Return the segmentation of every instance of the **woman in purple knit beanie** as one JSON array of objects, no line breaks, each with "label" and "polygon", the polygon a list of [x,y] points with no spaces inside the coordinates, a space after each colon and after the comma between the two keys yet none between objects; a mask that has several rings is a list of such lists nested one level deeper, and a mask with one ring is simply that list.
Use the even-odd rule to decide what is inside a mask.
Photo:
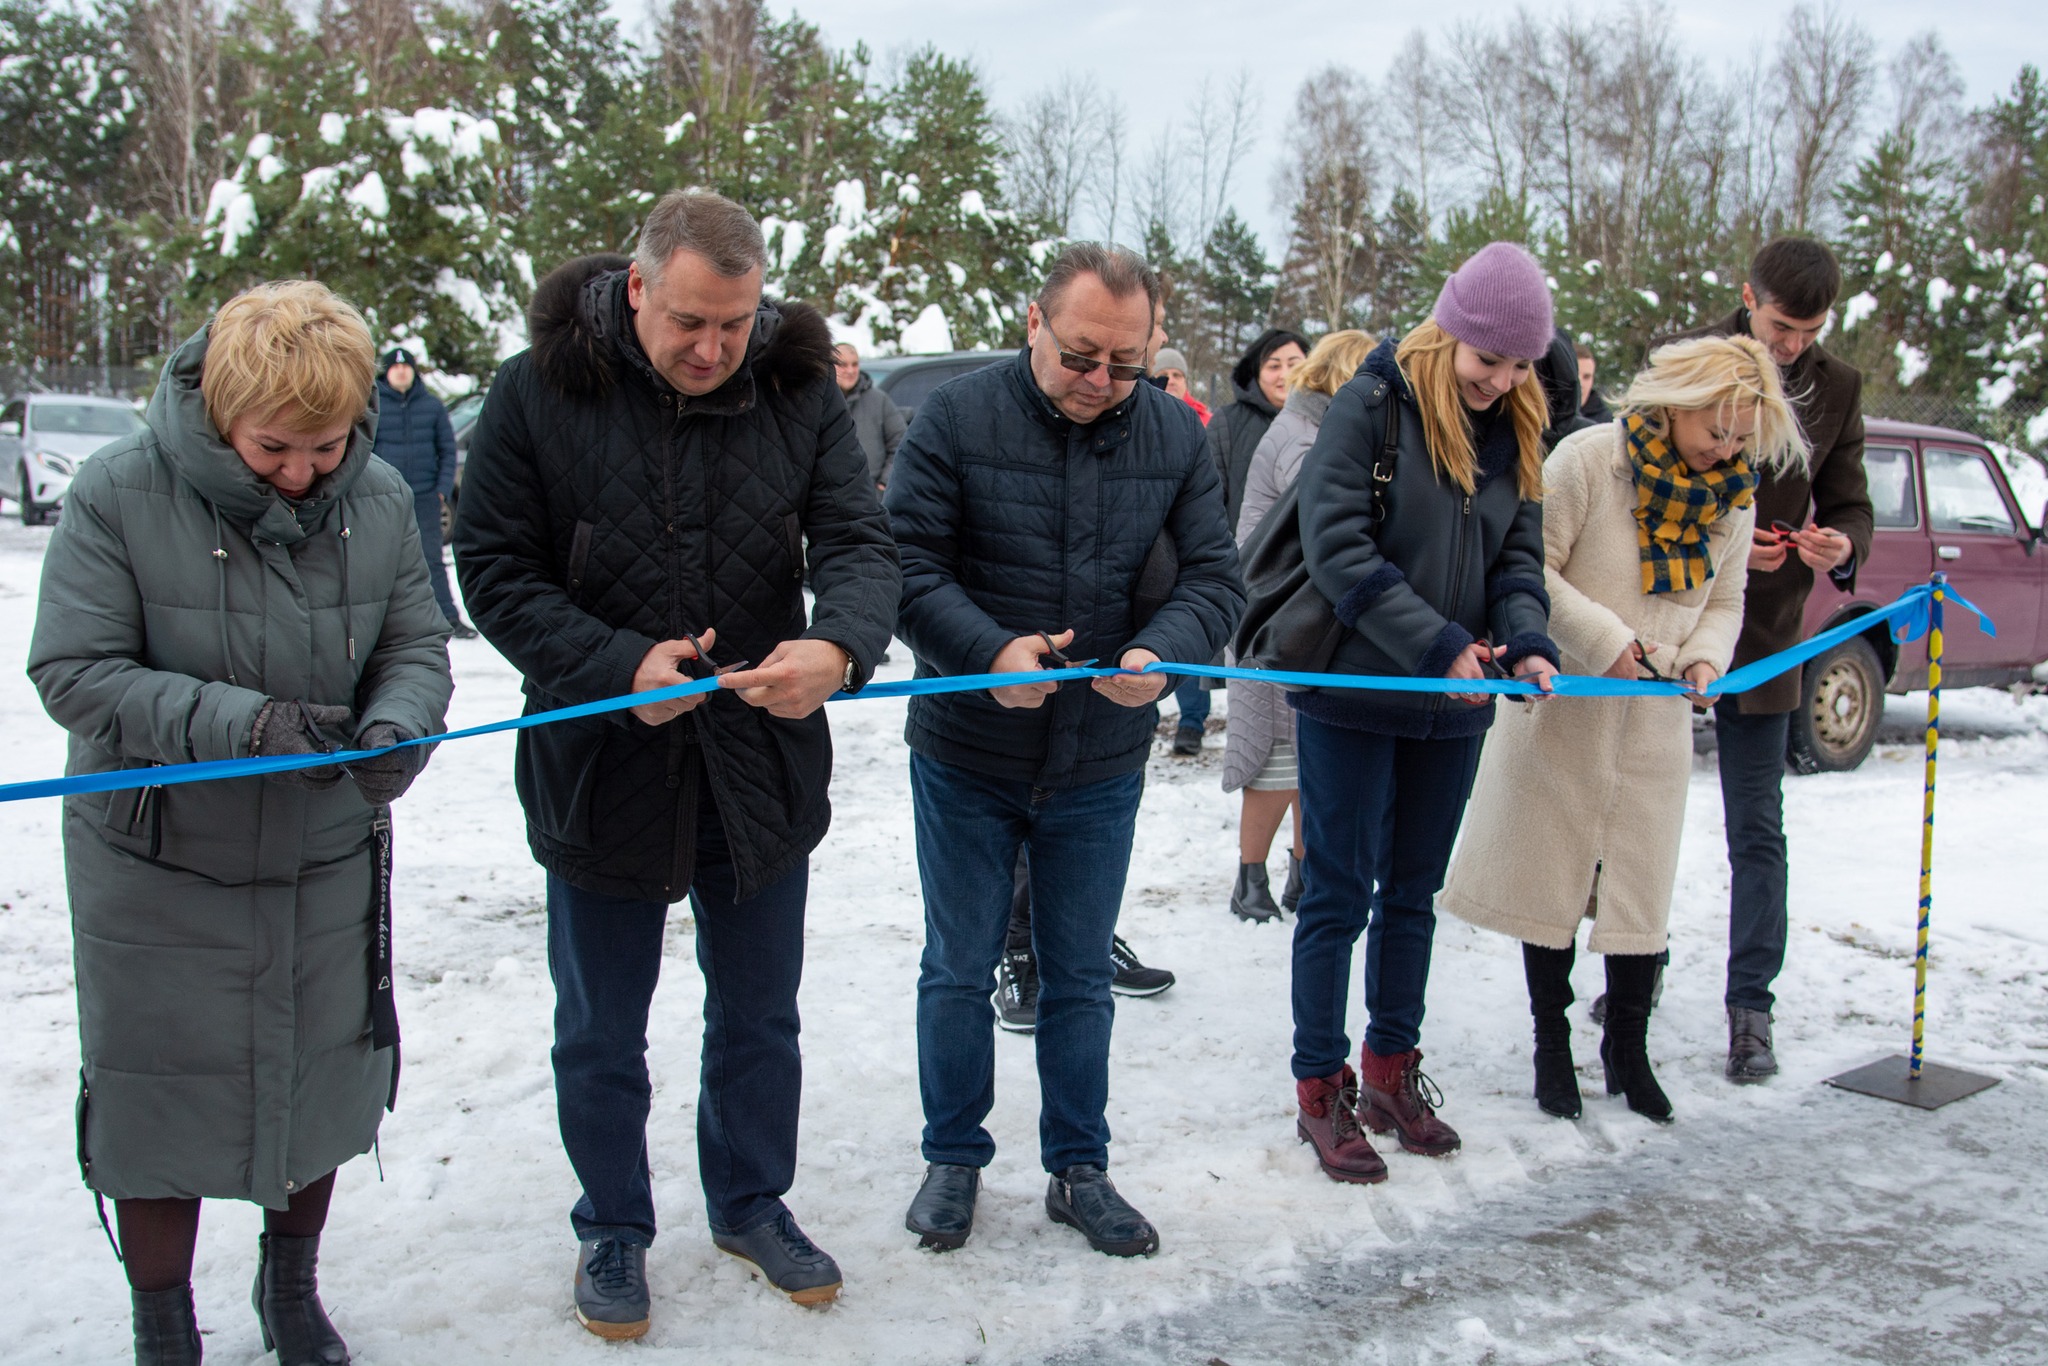
[{"label": "woman in purple knit beanie", "polygon": [[[1344,628],[1329,668],[1344,674],[1483,680],[1490,669],[1547,685],[1559,658],[1549,634],[1540,492],[1547,405],[1532,364],[1553,338],[1552,300],[1541,267],[1517,245],[1490,243],[1445,282],[1432,316],[1399,341],[1384,341],[1332,401],[1297,481],[1304,565]],[[1324,1172],[1340,1182],[1383,1181],[1388,1171],[1363,1131],[1390,1134],[1409,1152],[1438,1156],[1458,1149],[1459,1135],[1434,1112],[1442,1097],[1421,1069],[1420,1033],[1435,920],[1434,908],[1495,706],[1490,695],[1327,689],[1293,691],[1306,870],[1293,943],[1292,995],[1299,1137],[1313,1145]],[[1355,1073],[1345,1024],[1356,943],[1365,934],[1364,995],[1368,1017]]]}]

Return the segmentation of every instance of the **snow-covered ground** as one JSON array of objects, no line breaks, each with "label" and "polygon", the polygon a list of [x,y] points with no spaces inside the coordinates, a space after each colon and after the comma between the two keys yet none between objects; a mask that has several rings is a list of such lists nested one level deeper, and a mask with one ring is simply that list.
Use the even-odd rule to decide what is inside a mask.
[{"label": "snow-covered ground", "polygon": [[[2048,701],[1977,690],[1946,697],[1930,1010],[1931,1057],[2003,1078],[1995,1089],[1931,1115],[1833,1090],[1822,1078],[1902,1048],[1908,1038],[1921,783],[1917,698],[1892,699],[1881,747],[1859,773],[1787,780],[1796,937],[1779,996],[1780,1079],[1740,1091],[1720,1079],[1726,875],[1711,754],[1697,764],[1676,904],[1674,959],[1651,1047],[1680,1122],[1658,1129],[1599,1092],[1595,1031],[1577,1010],[1586,1118],[1547,1120],[1529,1099],[1528,1030],[1518,951],[1505,939],[1443,922],[1424,1046],[1466,1148],[1447,1161],[1390,1154],[1391,1180],[1369,1190],[1327,1182],[1293,1137],[1285,927],[1238,924],[1226,911],[1236,804],[1217,789],[1218,758],[1153,760],[1123,919],[1127,939],[1181,980],[1161,998],[1118,1003],[1111,1113],[1118,1184],[1162,1229],[1161,1255],[1132,1263],[1100,1257],[1042,1215],[1030,1043],[1000,1036],[996,1160],[970,1245],[943,1257],[917,1251],[900,1219],[921,1172],[911,1007],[921,932],[898,702],[836,705],[836,825],[815,859],[807,975],[805,1134],[792,1208],[848,1276],[837,1306],[805,1312],[766,1292],[708,1244],[692,1146],[701,987],[681,912],[653,1022],[653,1166],[665,1232],[651,1255],[655,1324],[636,1359],[679,1362],[1329,1362],[2048,1361],[2048,1139],[2048,920],[2037,823],[2048,813]],[[594,1361],[608,1349],[575,1325],[569,1308],[571,1175],[555,1135],[541,892],[510,785],[510,737],[445,746],[399,809],[397,942],[407,1063],[400,1104],[383,1129],[383,1182],[367,1157],[344,1171],[321,1269],[326,1300],[361,1364]],[[54,801],[0,805],[0,1083],[4,1091],[0,1360],[125,1360],[127,1297],[72,1159],[77,1040]],[[46,533],[4,525],[0,541],[0,779],[60,772],[63,744],[21,673]],[[263,1361],[247,1297],[259,1217],[252,1206],[215,1203],[205,1214],[195,1282],[210,1363]],[[513,714],[517,678],[482,641],[455,644],[457,725]],[[1599,990],[1599,960],[1584,956],[1576,980],[1584,1000]]]}]

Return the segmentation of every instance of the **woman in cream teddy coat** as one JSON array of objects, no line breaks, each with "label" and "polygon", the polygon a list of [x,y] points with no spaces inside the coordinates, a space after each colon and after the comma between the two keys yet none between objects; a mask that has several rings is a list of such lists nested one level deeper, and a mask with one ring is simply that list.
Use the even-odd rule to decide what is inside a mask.
[{"label": "woman in cream teddy coat", "polygon": [[[1536,1036],[1536,1095],[1545,1111],[1570,1118],[1581,1112],[1565,1013],[1578,922],[1592,920],[1588,949],[1607,956],[1608,1013],[1601,1051],[1610,1094],[1626,1092],[1631,1109],[1668,1121],[1671,1110],[1647,1064],[1646,1033],[1659,955],[1663,954],[1691,763],[1690,707],[1683,697],[1570,698],[1505,710],[1482,755],[1469,814],[1441,905],[1463,920],[1522,940]],[[1572,434],[1545,464],[1544,532],[1551,629],[1568,673],[1679,680],[1699,691],[1726,670],[1740,631],[1758,471],[1804,461],[1807,451],[1767,351],[1747,337],[1700,339],[1661,348],[1628,393],[1616,422]]]}]

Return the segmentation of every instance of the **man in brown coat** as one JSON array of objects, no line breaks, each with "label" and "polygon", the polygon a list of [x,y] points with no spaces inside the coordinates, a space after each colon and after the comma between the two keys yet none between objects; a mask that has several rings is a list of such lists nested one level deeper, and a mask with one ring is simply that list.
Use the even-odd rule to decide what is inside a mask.
[{"label": "man in brown coat", "polygon": [[[1863,464],[1864,432],[1860,372],[1817,344],[1842,282],[1839,267],[1827,247],[1815,239],[1781,236],[1757,252],[1742,290],[1743,305],[1725,319],[1687,335],[1749,335],[1764,344],[1778,364],[1813,453],[1807,473],[1765,474],[1758,492],[1743,628],[1732,662],[1736,668],[1800,642],[1805,605],[1819,574],[1836,593],[1853,591],[1856,568],[1870,556],[1873,520]],[[1778,1071],[1771,1039],[1772,983],[1783,965],[1788,935],[1786,843],[1782,823],[1782,786],[1790,713],[1801,704],[1801,672],[1795,668],[1749,692],[1718,701],[1714,713],[1731,872],[1730,947],[1725,998],[1731,1031],[1726,1075],[1739,1083],[1759,1080]],[[1780,534],[1774,522],[1798,529]]]}]

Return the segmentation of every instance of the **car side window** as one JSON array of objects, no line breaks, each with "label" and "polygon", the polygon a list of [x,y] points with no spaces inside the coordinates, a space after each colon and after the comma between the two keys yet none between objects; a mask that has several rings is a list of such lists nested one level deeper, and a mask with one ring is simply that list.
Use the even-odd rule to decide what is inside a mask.
[{"label": "car side window", "polygon": [[2015,520],[1984,457],[1974,452],[1929,447],[1923,452],[1930,525],[1934,531],[1991,533],[2010,536],[2016,533]]},{"label": "car side window", "polygon": [[909,415],[914,413],[926,397],[941,384],[954,377],[956,371],[945,365],[928,365],[905,370],[894,385],[887,389],[887,396]]},{"label": "car side window", "polygon": [[1913,528],[1919,524],[1918,498],[1913,478],[1911,453],[1907,449],[1886,447],[1866,447],[1864,464],[1876,528]]}]

